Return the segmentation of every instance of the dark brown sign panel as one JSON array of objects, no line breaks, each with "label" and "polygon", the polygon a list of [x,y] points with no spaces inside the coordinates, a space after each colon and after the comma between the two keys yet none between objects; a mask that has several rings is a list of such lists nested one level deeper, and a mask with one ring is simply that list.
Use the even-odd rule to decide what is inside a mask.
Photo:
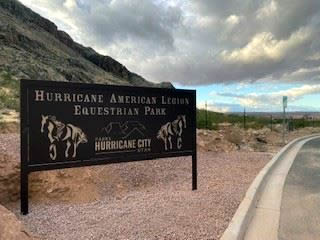
[{"label": "dark brown sign panel", "polygon": [[196,92],[192,90],[185,90],[133,87],[73,83],[33,80],[21,80],[21,199],[22,213],[28,213],[27,195],[28,191],[27,186],[28,172],[55,169],[151,159],[157,158],[193,155],[193,189],[196,189]]}]

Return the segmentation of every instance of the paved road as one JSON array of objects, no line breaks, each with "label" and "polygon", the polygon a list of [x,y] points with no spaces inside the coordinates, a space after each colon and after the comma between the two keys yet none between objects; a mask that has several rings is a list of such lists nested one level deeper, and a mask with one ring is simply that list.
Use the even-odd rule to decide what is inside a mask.
[{"label": "paved road", "polygon": [[283,190],[278,238],[280,240],[320,240],[320,138],[308,142],[302,147],[297,155],[286,179]]}]

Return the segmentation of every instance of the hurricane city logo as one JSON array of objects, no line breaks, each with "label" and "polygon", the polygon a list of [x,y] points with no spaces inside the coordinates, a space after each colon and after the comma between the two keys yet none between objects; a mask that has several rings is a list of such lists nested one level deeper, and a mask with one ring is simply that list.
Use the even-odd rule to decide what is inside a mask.
[{"label": "hurricane city logo", "polygon": [[127,121],[123,123],[119,122],[111,122],[101,129],[103,136],[99,137],[96,137],[95,142],[95,150],[96,154],[107,152],[120,152],[118,151],[127,152],[151,152],[151,138],[146,137],[146,127],[138,121]]},{"label": "hurricane city logo", "polygon": [[145,137],[146,133],[145,135],[146,128],[144,125],[137,121],[126,121],[126,122],[122,124],[119,122],[111,122],[105,127],[100,130],[104,132],[109,136],[116,137],[124,139],[133,138],[141,138]]},{"label": "hurricane city logo", "polygon": [[65,124],[57,120],[55,116],[49,115],[41,115],[41,133],[45,133],[45,129],[46,127],[48,139],[50,143],[49,150],[49,155],[52,160],[55,160],[57,156],[57,143],[62,142],[66,144],[66,148],[64,154],[67,159],[69,156],[70,147],[73,146],[73,151],[72,158],[75,158],[77,154],[77,149],[79,144],[89,142],[84,132],[80,128],[73,125],[69,123]]},{"label": "hurricane city logo", "polygon": [[175,118],[175,120],[171,122],[167,122],[166,124],[162,125],[158,132],[157,138],[163,141],[164,143],[165,151],[167,151],[168,149],[168,141],[169,143],[169,150],[171,150],[172,150],[173,146],[172,142],[172,138],[176,139],[176,145],[177,149],[181,149],[182,147],[182,135],[183,131],[186,127],[186,116],[184,115],[178,115],[176,120]]}]

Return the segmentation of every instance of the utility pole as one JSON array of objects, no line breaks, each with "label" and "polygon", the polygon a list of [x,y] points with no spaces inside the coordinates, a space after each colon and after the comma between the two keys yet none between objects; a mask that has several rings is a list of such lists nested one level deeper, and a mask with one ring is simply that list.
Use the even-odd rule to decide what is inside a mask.
[{"label": "utility pole", "polygon": [[283,107],[283,133],[282,140],[284,146],[285,143],[285,107]]},{"label": "utility pole", "polygon": [[243,127],[245,131],[246,128],[246,110],[244,107],[243,121]]},{"label": "utility pole", "polygon": [[295,131],[295,119],[296,118],[292,117],[292,131]]},{"label": "utility pole", "polygon": [[271,114],[270,119],[270,128],[272,132],[273,130],[273,116]]},{"label": "utility pole", "polygon": [[208,114],[207,105],[207,101],[205,101],[205,106],[206,112],[205,119],[206,125],[206,129],[208,129]]},{"label": "utility pole", "polygon": [[312,121],[313,129],[315,126],[314,115],[313,117],[312,115]]},{"label": "utility pole", "polygon": [[286,114],[285,110],[287,106],[287,96],[283,96],[283,144],[285,144],[285,128]]}]

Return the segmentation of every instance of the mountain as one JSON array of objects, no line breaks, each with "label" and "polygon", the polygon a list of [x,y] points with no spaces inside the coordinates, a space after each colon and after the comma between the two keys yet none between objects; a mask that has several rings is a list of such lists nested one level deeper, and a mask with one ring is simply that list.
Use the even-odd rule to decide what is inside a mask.
[{"label": "mountain", "polygon": [[0,0],[0,74],[9,74],[17,79],[35,79],[92,83],[138,86],[157,87],[174,87],[168,82],[158,84],[152,83],[146,80],[142,77],[128,70],[125,66],[108,56],[101,55],[93,49],[89,47],[85,47],[74,41],[66,32],[59,30],[55,24],[29,9],[16,0]]}]

